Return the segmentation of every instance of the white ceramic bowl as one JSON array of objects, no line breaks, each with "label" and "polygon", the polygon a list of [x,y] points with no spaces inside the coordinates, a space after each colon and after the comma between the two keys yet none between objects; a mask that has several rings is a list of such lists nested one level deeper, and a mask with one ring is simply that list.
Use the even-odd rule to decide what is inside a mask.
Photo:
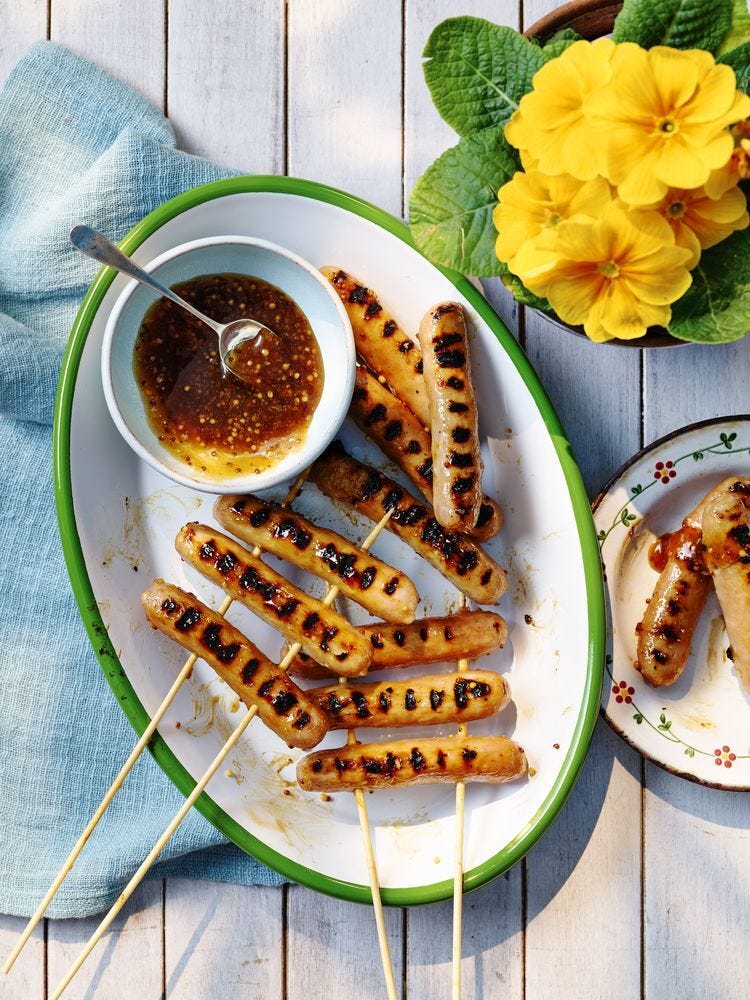
[{"label": "white ceramic bowl", "polygon": [[262,472],[218,478],[199,471],[177,458],[160,443],[149,422],[134,372],[133,355],[137,334],[146,310],[159,295],[134,280],[129,283],[115,303],[107,321],[102,348],[102,377],[105,400],[115,424],[129,446],[145,461],[174,482],[211,493],[226,493],[263,490],[292,479],[316,459],[334,438],[346,415],[354,388],[355,350],[351,326],[339,297],[319,271],[301,257],[269,241],[241,236],[225,236],[200,239],[179,245],[157,257],[144,267],[168,287],[204,274],[232,272],[253,275],[275,285],[292,298],[308,318],[323,359],[324,383],[322,394],[303,442],[276,464]]}]

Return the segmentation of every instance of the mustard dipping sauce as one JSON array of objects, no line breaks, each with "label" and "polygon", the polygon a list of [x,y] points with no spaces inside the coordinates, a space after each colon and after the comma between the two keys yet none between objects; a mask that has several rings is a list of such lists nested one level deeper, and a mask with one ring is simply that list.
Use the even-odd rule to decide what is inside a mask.
[{"label": "mustard dipping sauce", "polygon": [[324,379],[322,358],[311,325],[297,304],[276,286],[250,275],[228,273],[199,276],[173,286],[175,292],[220,324],[249,316],[268,326],[280,340],[267,348],[247,341],[232,353],[232,366],[242,377],[222,373],[216,333],[171,301],[162,298],[150,306],[141,323],[134,348],[134,370],[151,427],[164,447],[198,472],[218,478],[265,471],[301,445],[322,393]]}]

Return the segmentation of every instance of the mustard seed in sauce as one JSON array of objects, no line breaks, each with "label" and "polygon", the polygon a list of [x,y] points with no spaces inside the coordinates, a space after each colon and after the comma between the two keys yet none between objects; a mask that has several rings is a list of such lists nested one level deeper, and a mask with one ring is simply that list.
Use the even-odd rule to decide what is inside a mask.
[{"label": "mustard seed in sauce", "polygon": [[[217,477],[264,471],[302,443],[323,389],[323,366],[319,348],[307,318],[294,301],[278,288],[258,278],[239,274],[216,274],[197,277],[174,286],[175,291],[201,311],[223,324],[249,315],[270,327],[279,339],[279,345],[265,351],[249,341],[233,352],[232,365],[243,378],[221,374],[216,334],[174,303],[161,299],[152,305],[144,316],[135,344],[134,369],[152,429],[166,448],[195,469]],[[306,383],[304,393],[299,392],[300,379]]]}]

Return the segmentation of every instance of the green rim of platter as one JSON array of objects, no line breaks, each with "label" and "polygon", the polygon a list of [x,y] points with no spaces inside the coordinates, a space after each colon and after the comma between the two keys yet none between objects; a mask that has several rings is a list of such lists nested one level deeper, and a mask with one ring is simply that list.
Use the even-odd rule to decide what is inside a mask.
[{"label": "green rim of platter", "polygon": [[[555,783],[539,810],[516,838],[488,860],[464,874],[464,891],[476,889],[513,867],[537,843],[561,809],[574,784],[588,749],[599,712],[605,647],[605,616],[602,574],[594,524],[581,476],[554,408],[524,352],[486,300],[467,279],[454,272],[440,269],[485,321],[516,368],[535,401],[551,437],[565,477],[573,507],[583,557],[589,627],[587,672],[583,701],[570,746]],[[104,625],[88,575],[75,519],[70,466],[70,428],[76,381],[82,354],[94,317],[117,272],[105,267],[97,275],[84,298],[73,325],[63,361],[56,402],[53,436],[55,498],[63,550],[72,586],[87,633],[107,679],[121,707],[140,736],[151,721],[120,664]],[[249,192],[290,194],[318,200],[363,217],[414,247],[407,225],[374,205],[336,189],[307,180],[275,176],[237,176],[193,188],[162,204],[135,226],[119,245],[129,255],[155,231],[182,212],[213,199]],[[204,792],[195,803],[198,810],[239,848],[286,877],[321,892],[355,902],[371,903],[370,886],[328,877],[284,857],[244,829]],[[416,905],[450,898],[454,892],[452,879],[423,886],[382,889],[383,903],[395,906]],[[148,747],[159,765],[184,795],[190,794],[196,783],[157,732]]]}]

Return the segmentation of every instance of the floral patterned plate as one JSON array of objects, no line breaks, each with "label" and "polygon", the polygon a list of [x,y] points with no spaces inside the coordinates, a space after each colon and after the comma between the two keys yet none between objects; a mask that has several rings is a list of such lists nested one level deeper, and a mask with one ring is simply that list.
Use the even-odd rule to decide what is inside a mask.
[{"label": "floral patterned plate", "polygon": [[711,487],[730,474],[750,475],[750,416],[735,416],[693,424],[660,439],[630,460],[614,477],[594,503],[594,515],[606,581],[610,615],[610,631],[602,709],[612,728],[649,760],[682,777],[713,787],[731,790],[750,790],[750,696],[745,693],[726,653],[728,642],[718,601],[712,591],[695,632],[691,653],[682,676],[670,687],[651,688],[633,668],[636,651],[635,625],[640,621],[658,576],[648,562],[648,549],[655,538],[680,526],[682,519]]}]

